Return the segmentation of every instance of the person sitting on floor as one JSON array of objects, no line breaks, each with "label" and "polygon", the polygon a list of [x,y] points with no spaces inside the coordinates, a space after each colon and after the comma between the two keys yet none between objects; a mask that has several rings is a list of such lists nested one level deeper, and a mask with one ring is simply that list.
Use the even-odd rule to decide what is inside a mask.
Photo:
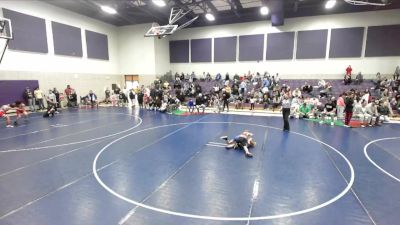
[{"label": "person sitting on floor", "polygon": [[368,102],[364,99],[360,99],[362,100],[357,101],[354,106],[354,117],[359,119],[362,125],[361,126],[363,127],[367,125],[370,126],[372,126],[371,122],[372,120],[372,116],[367,113],[367,107],[366,109],[367,103]]},{"label": "person sitting on floor", "polygon": [[50,117],[54,117],[54,113],[56,112],[56,108],[54,104],[49,104],[47,109],[43,115],[44,118]]},{"label": "person sitting on floor", "polygon": [[309,84],[306,82],[305,83],[302,87],[301,86],[302,91],[308,94],[312,93],[313,89],[313,86]]},{"label": "person sitting on floor", "polygon": [[355,82],[353,83],[357,84],[361,84],[363,81],[363,76],[361,72],[359,72],[356,77],[355,80]]},{"label": "person sitting on floor", "polygon": [[331,100],[333,99],[328,99],[327,103],[325,103],[323,111],[321,114],[321,119],[320,123],[323,123],[325,120],[328,115],[331,119],[331,125],[334,125],[334,121],[336,121],[336,104]]},{"label": "person sitting on floor", "polygon": [[91,90],[90,89],[88,96],[87,94],[88,103],[90,103],[91,107],[97,106],[98,107],[97,95]]},{"label": "person sitting on floor", "polygon": [[247,157],[253,157],[253,154],[249,151],[249,147],[253,147],[256,146],[256,143],[254,139],[253,138],[253,134],[248,131],[249,130],[244,130],[243,132],[234,138],[229,140],[228,137],[229,136],[225,136],[221,137],[221,139],[226,141],[226,148],[229,149],[234,149],[238,148],[244,150]]},{"label": "person sitting on floor", "polygon": [[309,118],[313,117],[312,109],[311,105],[306,103],[307,102],[302,102],[304,103],[300,105],[299,110],[299,117],[302,118]]}]

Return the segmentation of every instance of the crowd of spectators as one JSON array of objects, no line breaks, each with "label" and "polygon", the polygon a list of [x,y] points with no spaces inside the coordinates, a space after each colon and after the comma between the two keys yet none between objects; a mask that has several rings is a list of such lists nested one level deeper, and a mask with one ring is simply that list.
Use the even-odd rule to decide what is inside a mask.
[{"label": "crowd of spectators", "polygon": [[[116,86],[111,91],[108,87],[104,93],[105,99],[100,101],[97,96],[91,89],[87,95],[78,97],[75,91],[69,84],[62,94],[56,88],[49,90],[47,95],[38,88],[32,91],[27,87],[24,92],[24,99],[31,111],[42,110],[52,107],[56,110],[61,107],[61,102],[64,98],[68,107],[76,107],[80,104],[96,107],[100,104],[112,104],[112,106],[125,106],[129,103],[133,106],[137,105],[141,108],[163,112],[170,113],[177,109],[186,110],[190,113],[204,113],[206,108],[211,108],[215,112],[229,111],[231,106],[241,111],[247,108],[251,110],[260,109],[281,110],[282,102],[285,95],[290,101],[290,118],[319,118],[321,122],[328,121],[332,124],[337,120],[343,120],[347,126],[351,119],[358,119],[365,126],[379,125],[383,121],[388,121],[390,116],[392,116],[400,111],[399,77],[400,73],[399,65],[392,76],[382,76],[379,72],[371,82],[370,89],[360,90],[354,87],[337,96],[333,94],[331,83],[321,79],[314,85],[307,81],[301,86],[292,88],[286,83],[281,81],[279,74],[271,75],[267,72],[263,74],[249,72],[240,76],[236,74],[232,76],[227,72],[224,76],[219,73],[213,76],[209,73],[204,73],[198,77],[194,72],[190,74],[176,73],[171,80],[156,79],[148,88],[143,86],[127,90]],[[365,82],[360,71],[353,80],[351,65],[346,68],[344,75],[343,85],[358,84]],[[203,90],[204,84],[212,81],[210,90]]]},{"label": "crowd of spectators", "polygon": [[[347,126],[352,118],[359,120],[363,126],[380,125],[381,122],[386,121],[400,110],[399,77],[400,70],[397,66],[393,77],[383,77],[378,73],[375,79],[371,81],[370,88],[364,90],[352,88],[337,96],[333,94],[332,85],[321,78],[316,85],[306,82],[298,87],[291,87],[280,80],[279,74],[271,75],[266,71],[263,75],[249,72],[241,76],[236,74],[232,77],[228,73],[223,76],[219,73],[213,76],[209,73],[204,73],[198,77],[193,71],[191,74],[177,73],[173,76],[173,81],[156,79],[150,87],[142,87],[135,90],[140,107],[170,113],[176,109],[186,109],[189,113],[203,112],[206,107],[213,108],[213,112],[229,111],[229,107],[233,105],[235,109],[244,109],[245,105],[251,110],[255,110],[255,105],[260,106],[264,109],[281,110],[283,96],[288,96],[291,102],[290,117],[295,118],[317,118],[322,123],[327,121],[333,124],[338,120],[343,120]],[[360,71],[353,79],[351,65],[345,71],[343,85],[353,84],[358,85],[365,81]],[[203,90],[202,82],[214,82],[210,91]]]}]

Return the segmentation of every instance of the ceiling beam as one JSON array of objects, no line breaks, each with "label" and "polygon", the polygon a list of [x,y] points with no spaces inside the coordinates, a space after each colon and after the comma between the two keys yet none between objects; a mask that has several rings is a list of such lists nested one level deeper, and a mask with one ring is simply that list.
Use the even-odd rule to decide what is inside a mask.
[{"label": "ceiling beam", "polygon": [[243,8],[239,0],[227,0],[227,2],[228,2],[230,6],[232,11],[233,11],[236,16],[240,18],[241,17],[238,11],[243,9]]},{"label": "ceiling beam", "polygon": [[[100,8],[100,4],[92,0],[80,0],[79,2],[83,3],[82,4],[87,6],[91,8],[95,11],[101,11]],[[115,18],[116,18],[121,21],[123,21],[127,23],[132,23],[132,21],[131,20],[124,17],[119,14],[114,14],[116,15],[110,15]]]},{"label": "ceiling beam", "polygon": [[217,8],[214,6],[210,0],[206,0],[203,2],[205,2],[207,6],[211,11],[212,13],[217,14],[218,12]]}]

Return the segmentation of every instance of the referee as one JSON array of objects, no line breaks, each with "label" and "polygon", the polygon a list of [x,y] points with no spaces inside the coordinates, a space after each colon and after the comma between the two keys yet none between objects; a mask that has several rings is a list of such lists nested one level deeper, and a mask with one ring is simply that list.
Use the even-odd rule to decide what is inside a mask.
[{"label": "referee", "polygon": [[284,124],[283,131],[289,131],[290,129],[289,123],[288,119],[290,114],[290,110],[291,102],[288,93],[286,93],[283,95],[282,106],[282,111]]}]

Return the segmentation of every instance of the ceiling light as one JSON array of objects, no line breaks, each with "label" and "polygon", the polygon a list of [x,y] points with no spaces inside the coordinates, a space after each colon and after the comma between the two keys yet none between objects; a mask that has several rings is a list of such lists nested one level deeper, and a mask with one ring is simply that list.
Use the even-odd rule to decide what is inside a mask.
[{"label": "ceiling light", "polygon": [[101,9],[105,12],[111,14],[116,14],[117,12],[115,9],[108,6],[101,6]]},{"label": "ceiling light", "polygon": [[210,13],[207,13],[205,16],[207,20],[212,21],[216,20],[215,19],[214,15]]},{"label": "ceiling light", "polygon": [[152,0],[152,2],[156,5],[160,7],[162,7],[166,6],[166,4],[164,0]]},{"label": "ceiling light", "polygon": [[336,0],[328,0],[325,5],[326,10],[327,9],[330,9],[334,7],[336,3]]},{"label": "ceiling light", "polygon": [[260,8],[260,11],[261,15],[268,15],[269,13],[269,8],[266,6],[264,6]]}]

